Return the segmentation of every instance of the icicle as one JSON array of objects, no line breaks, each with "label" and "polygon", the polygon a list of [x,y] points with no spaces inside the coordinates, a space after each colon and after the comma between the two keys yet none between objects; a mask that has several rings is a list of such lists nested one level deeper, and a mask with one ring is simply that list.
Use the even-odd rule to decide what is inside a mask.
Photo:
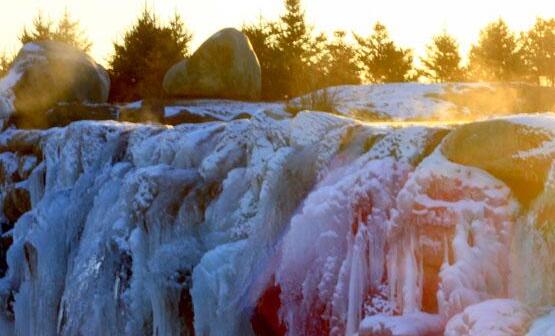
[{"label": "icicle", "polygon": [[349,277],[349,286],[346,331],[345,335],[351,335],[357,332],[361,319],[361,313],[368,289],[367,282],[369,278],[367,270],[368,265],[368,261],[365,257],[365,251],[367,248],[367,231],[366,226],[362,219],[361,210],[359,210],[358,221],[358,225],[359,229],[355,239],[353,250],[353,255],[351,261],[351,269]]}]

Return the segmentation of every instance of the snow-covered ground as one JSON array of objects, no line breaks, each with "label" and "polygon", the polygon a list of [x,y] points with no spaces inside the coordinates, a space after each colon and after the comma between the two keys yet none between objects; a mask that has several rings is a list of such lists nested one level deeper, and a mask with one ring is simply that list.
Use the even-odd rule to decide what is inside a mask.
[{"label": "snow-covered ground", "polygon": [[555,89],[546,87],[539,87],[523,83],[446,83],[442,84],[400,83],[338,86],[320,90],[292,100],[287,105],[288,109],[296,111],[301,110],[323,110],[365,121],[438,121],[449,122],[459,120],[472,121],[507,115],[548,111],[555,111]]},{"label": "snow-covered ground", "polygon": [[[193,100],[178,100],[166,102],[163,108],[163,116],[165,119],[178,117],[182,114],[189,114],[196,115],[200,117],[209,117],[217,120],[228,121],[244,117],[250,117],[262,113],[283,118],[292,116],[285,111],[285,104],[280,102],[272,103],[264,103],[246,102],[227,100],[205,99],[195,99]],[[128,110],[139,110],[145,107],[143,100],[121,105],[121,108]]]},{"label": "snow-covered ground", "polygon": [[[283,104],[241,103],[222,101],[178,102],[165,110],[168,118],[183,109],[224,121],[173,126],[82,121],[64,127],[32,131],[9,129],[0,133],[0,225],[0,335],[177,335],[194,333],[198,335],[520,335],[553,335],[555,295],[555,228],[555,171],[551,166],[554,157],[555,116],[550,113],[502,118],[522,131],[512,151],[489,152],[492,161],[510,158],[519,164],[510,176],[474,163],[453,161],[445,145],[462,126],[363,123],[348,117],[308,110],[288,117]],[[421,100],[441,90],[440,86],[401,85],[353,88],[344,92],[344,115],[368,103],[368,92],[372,98],[372,108],[399,118],[422,116],[445,103]],[[528,178],[537,173],[520,167],[544,167],[548,162],[540,194],[525,205],[511,187],[514,177]],[[144,103],[136,101],[125,109],[141,109]],[[542,135],[539,143],[525,137]],[[246,112],[251,118],[237,118]]]},{"label": "snow-covered ground", "polygon": [[290,115],[284,111],[284,105],[281,103],[257,103],[241,102],[225,100],[195,100],[193,101],[189,101],[175,102],[173,106],[169,106],[165,107],[165,117],[178,116],[180,112],[184,110],[190,113],[202,116],[209,116],[219,120],[229,121],[237,118],[242,115],[250,116],[262,113],[268,113],[277,116],[285,117]]},{"label": "snow-covered ground", "polygon": [[[453,114],[459,114],[457,105],[440,96],[450,92],[462,93],[467,90],[481,88],[490,88],[489,84],[464,83],[442,84],[400,83],[396,84],[351,85],[326,88],[327,95],[334,106],[335,112],[348,116],[369,120],[449,120],[453,118]],[[290,103],[299,109],[308,108],[306,102],[310,100],[309,96],[297,98]],[[315,96],[322,95],[323,90],[315,92]]]}]

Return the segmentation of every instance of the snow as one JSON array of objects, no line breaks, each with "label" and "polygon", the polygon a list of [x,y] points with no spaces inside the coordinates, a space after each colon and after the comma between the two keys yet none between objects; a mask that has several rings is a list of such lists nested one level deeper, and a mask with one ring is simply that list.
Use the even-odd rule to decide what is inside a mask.
[{"label": "snow", "polygon": [[528,332],[527,336],[555,336],[555,310],[552,310],[551,312],[533,321],[533,322]]},{"label": "snow", "polygon": [[[28,190],[32,209],[20,217],[11,230],[1,234],[14,237],[7,254],[8,271],[0,281],[0,335],[172,335],[194,333],[201,335],[253,335],[253,320],[268,312],[287,328],[288,335],[352,334],[435,335],[541,335],[553,333],[555,294],[552,269],[555,241],[549,233],[555,171],[551,173],[542,195],[527,207],[520,206],[509,187],[483,170],[449,162],[437,147],[448,127],[361,123],[348,117],[313,111],[287,116],[282,103],[250,103],[209,100],[176,102],[167,108],[167,117],[182,109],[228,121],[169,126],[83,121],[44,131],[5,130],[0,135],[1,201],[13,186]],[[430,100],[428,92],[440,92],[441,86],[398,85],[344,88],[344,113],[372,99],[382,112],[415,116],[446,105]],[[506,119],[550,136],[555,128],[552,115],[517,116]],[[271,286],[280,289],[274,311],[260,313],[261,299]],[[141,108],[144,103],[135,101],[126,108]],[[250,118],[236,119],[245,112]]]},{"label": "snow", "polygon": [[529,128],[528,132],[543,134],[547,134],[548,140],[543,142],[541,146],[529,150],[516,153],[515,156],[524,159],[528,159],[539,156],[547,156],[555,154],[555,113],[546,113],[548,112],[539,114],[519,115],[509,117],[501,118],[501,120],[505,120]]},{"label": "snow", "polygon": [[400,316],[375,315],[366,318],[360,323],[359,336],[382,334],[387,335],[387,334],[399,336],[423,336],[442,335],[444,326],[443,325],[443,321],[437,316],[418,312],[420,313],[413,313]]},{"label": "snow", "polygon": [[166,118],[175,116],[181,113],[183,109],[182,107],[176,106],[168,106],[164,108],[164,117]]},{"label": "snow", "polygon": [[0,79],[0,118],[5,118],[12,114],[14,109],[14,98],[13,88],[17,83],[23,74],[19,72],[16,69],[12,68],[4,77]]},{"label": "snow", "polygon": [[143,104],[143,101],[141,100],[133,102],[124,105],[123,107],[127,109],[138,109],[142,108]]},{"label": "snow", "polygon": [[[407,313],[434,308],[430,296],[436,294],[439,313],[447,319],[469,305],[493,297],[502,297],[507,295],[509,267],[508,260],[510,245],[510,234],[519,209],[508,188],[501,182],[481,170],[450,163],[441,154],[437,148],[434,153],[424,160],[397,196],[398,209],[394,214],[389,230],[392,243],[388,257],[388,268],[392,294],[402,312]],[[437,280],[430,272],[437,272]]]},{"label": "snow", "polygon": [[[395,84],[350,85],[327,88],[328,92],[334,103],[335,109],[339,114],[359,118],[363,120],[368,119],[372,120],[376,118],[392,120],[430,119],[451,120],[450,114],[458,108],[452,103],[438,98],[448,90],[459,92],[479,87],[488,87],[488,84],[465,83],[441,84],[399,83]],[[297,98],[292,101],[292,106],[302,107],[302,98]]]},{"label": "snow", "polygon": [[26,43],[22,48],[23,51],[31,53],[38,53],[42,52],[42,47],[34,43]]},{"label": "snow", "polygon": [[445,336],[457,336],[461,335],[476,336],[480,335],[503,336],[517,336],[526,334],[528,327],[532,318],[532,314],[528,308],[515,300],[505,299],[497,299],[495,300],[490,300],[468,307],[461,313],[452,318],[448,323],[445,330]]},{"label": "snow", "polygon": [[[17,291],[16,315],[21,317],[2,327],[2,334],[11,334],[16,330],[24,334],[74,334],[96,329],[101,334],[143,334],[145,326],[151,325],[163,334],[178,334],[194,322],[186,323],[179,318],[183,312],[172,308],[186,305],[187,296],[181,293],[190,289],[194,265],[201,263],[201,257],[212,249],[244,239],[258,231],[257,227],[267,223],[259,209],[259,200],[275,196],[276,187],[282,183],[292,150],[286,146],[289,129],[281,122],[260,116],[252,120],[168,127],[110,122],[76,122],[67,127],[42,132],[44,139],[41,144],[45,160],[31,177],[33,210],[18,222],[9,259],[10,271],[0,284],[0,296],[5,300]],[[207,303],[207,292],[197,297],[193,291],[191,301]],[[195,304],[194,310],[213,309],[211,305]],[[17,169],[16,158],[7,159],[13,170]],[[299,201],[292,201],[287,211],[293,212]],[[5,134],[7,144],[17,132]],[[41,169],[45,175],[42,187],[39,178]],[[237,262],[249,267],[248,263],[240,257]],[[253,254],[251,265],[257,262],[258,254]],[[214,299],[220,302],[222,293],[217,292]],[[61,300],[59,310],[52,300]],[[201,198],[205,199],[203,208],[199,208]],[[50,294],[37,296],[39,290]],[[243,287],[242,283],[225,285]],[[284,197],[290,189],[283,187]],[[18,265],[29,265],[28,271]],[[45,258],[30,258],[36,254]],[[275,212],[272,206],[265,211]],[[276,227],[268,224],[268,231]]]},{"label": "snow", "polygon": [[167,118],[178,116],[183,111],[192,114],[205,117],[212,117],[218,120],[230,121],[243,115],[250,116],[260,114],[270,114],[276,117],[286,117],[290,115],[285,111],[285,107],[283,103],[259,103],[224,100],[214,100],[201,99],[197,100],[181,101],[172,102],[172,105],[164,107],[164,116]]},{"label": "snow", "polygon": [[555,113],[551,112],[545,112],[541,113],[521,114],[509,116],[499,118],[499,119],[508,121],[517,124],[527,126],[531,128],[541,129],[550,133],[555,133]]}]

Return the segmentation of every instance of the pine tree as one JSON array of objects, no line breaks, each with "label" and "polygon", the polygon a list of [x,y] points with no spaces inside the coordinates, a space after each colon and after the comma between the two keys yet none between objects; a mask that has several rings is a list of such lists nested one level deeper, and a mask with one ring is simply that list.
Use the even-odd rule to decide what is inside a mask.
[{"label": "pine tree", "polygon": [[361,70],[357,58],[357,53],[354,47],[346,42],[346,33],[343,31],[336,31],[334,34],[334,39],[327,44],[324,53],[326,56],[327,69],[326,78],[326,86],[331,86],[353,84],[360,84],[361,80],[360,75]]},{"label": "pine tree", "polygon": [[522,54],[519,49],[517,39],[514,34],[503,20],[501,19],[487,25],[481,32],[478,44],[473,46],[470,51],[469,62],[470,75],[473,80],[486,81],[506,81],[517,80],[522,77],[523,67],[523,63]]},{"label": "pine tree", "polygon": [[311,58],[310,46],[312,29],[307,25],[304,11],[302,10],[300,0],[285,0],[286,13],[280,19],[280,30],[277,36],[277,43],[279,50],[283,53],[284,71],[283,75],[287,86],[284,93],[289,97],[297,96],[310,90],[315,79],[311,77],[309,70]]},{"label": "pine tree", "polygon": [[311,38],[311,28],[306,23],[304,10],[302,10],[300,0],[285,0],[286,13],[280,18],[282,26],[282,30],[278,38],[278,42],[285,52],[291,56],[302,60],[306,62],[309,55],[308,50]]},{"label": "pine tree", "polygon": [[54,29],[52,20],[48,19],[43,16],[42,12],[39,12],[33,20],[32,25],[32,29],[28,31],[27,27],[24,27],[19,39],[22,44],[24,44],[35,41],[52,40],[54,33]]},{"label": "pine tree", "polygon": [[257,24],[243,26],[242,30],[249,38],[258,57],[262,71],[262,94],[264,99],[278,100],[301,95],[324,85],[325,73],[322,67],[322,54],[325,50],[326,42],[322,34],[315,37],[312,34],[312,28],[306,23],[305,14],[302,9],[300,0],[285,0],[285,12],[277,22],[269,22],[261,19]]},{"label": "pine tree", "polygon": [[172,41],[174,41],[177,47],[181,52],[184,56],[189,54],[189,46],[192,40],[192,34],[187,30],[184,22],[181,16],[178,12],[175,12],[172,18],[169,23],[169,26],[165,28],[170,30],[171,36]]},{"label": "pine tree", "polygon": [[523,35],[523,51],[527,74],[534,82],[541,84],[542,80],[555,87],[555,18],[547,19],[537,18],[535,24],[532,29]]},{"label": "pine tree", "polygon": [[114,43],[114,53],[109,63],[109,71],[112,81],[110,97],[111,101],[130,101],[145,98],[160,97],[164,95],[162,85],[163,77],[168,69],[189,54],[189,46],[192,36],[185,28],[184,24],[180,17],[176,14],[167,26],[163,26],[155,15],[145,8],[135,24],[125,35],[121,43]]},{"label": "pine tree", "polygon": [[63,42],[73,46],[86,52],[90,51],[92,44],[81,29],[78,21],[71,18],[69,13],[66,9],[63,15],[59,21],[55,24],[49,19],[44,17],[42,13],[39,13],[33,20],[32,28],[29,31],[25,26],[19,38],[21,43],[25,44],[31,42],[37,41],[52,40]]},{"label": "pine tree", "polygon": [[267,21],[260,17],[256,24],[244,25],[241,31],[248,37],[257,56],[261,67],[262,86],[262,98],[266,100],[277,100],[282,99],[286,94],[288,85],[284,76],[285,71],[285,59],[278,46],[277,38],[280,31],[277,23]]},{"label": "pine tree", "polygon": [[302,91],[298,94],[302,94],[323,88],[329,86],[329,72],[332,63],[331,56],[327,52],[327,48],[330,42],[326,34],[320,33],[309,40],[307,47],[308,58],[304,63],[305,71],[304,76],[300,78],[303,84]]},{"label": "pine tree", "polygon": [[426,77],[435,82],[454,82],[464,80],[464,71],[461,65],[461,57],[459,51],[459,46],[455,38],[444,32],[435,36],[434,36],[431,44],[426,47],[426,57],[421,59],[424,68],[422,72]]},{"label": "pine tree", "polygon": [[364,38],[355,34],[355,38],[359,45],[359,58],[365,68],[367,81],[378,83],[404,82],[413,80],[412,67],[413,61],[412,50],[397,47],[391,39],[385,26],[378,22],[374,27],[374,31],[372,35],[367,38]]},{"label": "pine tree", "polygon": [[270,22],[260,19],[258,23],[243,26],[242,31],[247,35],[260,62],[262,73],[262,94],[264,99],[271,100],[277,100],[294,97],[331,85],[352,84],[360,83],[360,68],[355,48],[346,41],[346,34],[338,31],[330,42],[324,34],[313,35],[313,28],[307,24],[300,0],[285,0],[285,13],[277,22]]}]

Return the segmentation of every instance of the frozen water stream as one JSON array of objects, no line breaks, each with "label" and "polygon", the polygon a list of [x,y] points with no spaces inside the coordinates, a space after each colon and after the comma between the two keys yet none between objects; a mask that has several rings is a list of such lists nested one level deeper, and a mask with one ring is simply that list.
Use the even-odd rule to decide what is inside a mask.
[{"label": "frozen water stream", "polygon": [[[248,120],[167,127],[107,122],[76,122],[67,127],[40,131],[7,130],[0,134],[1,200],[3,204],[1,242],[5,261],[0,282],[0,335],[323,335],[397,335],[481,335],[486,330],[506,330],[498,335],[515,335],[530,330],[530,335],[546,335],[553,331],[553,314],[549,308],[555,304],[552,252],[555,247],[552,173],[539,197],[524,207],[504,181],[480,168],[448,161],[440,146],[449,129],[435,125],[371,125],[318,112],[304,112],[291,119],[275,120],[261,113]],[[541,117],[547,122],[513,121],[533,127],[550,124],[554,117]]]}]

